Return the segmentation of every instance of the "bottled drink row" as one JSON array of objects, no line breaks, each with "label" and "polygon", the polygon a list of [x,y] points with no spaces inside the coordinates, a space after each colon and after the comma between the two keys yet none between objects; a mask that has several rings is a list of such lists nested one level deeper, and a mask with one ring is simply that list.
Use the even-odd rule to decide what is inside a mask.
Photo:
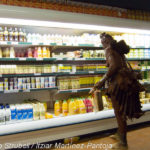
[{"label": "bottled drink row", "polygon": [[15,28],[9,27],[10,28],[6,27],[0,27],[0,41],[9,41],[22,42],[26,42],[27,40],[26,33],[25,29],[20,28],[16,28],[15,26]]},{"label": "bottled drink row", "polygon": [[[25,29],[14,27],[8,27],[4,26],[6,27],[0,27],[0,41],[11,41],[20,42],[24,42],[41,43],[49,44],[51,43],[55,43],[58,45],[62,45],[64,44],[69,45],[76,46],[84,44],[88,44],[96,46],[100,46],[101,44],[100,37],[99,39],[99,34],[94,34],[84,33],[81,35],[70,35],[52,34],[47,34],[31,33],[27,33]],[[117,41],[122,40],[122,39],[126,41],[128,45],[129,45],[132,47],[150,47],[149,37],[150,37],[149,35],[141,34],[122,34],[120,35],[115,35],[114,37]]]},{"label": "bottled drink row", "polygon": [[47,47],[39,47],[29,48],[25,50],[23,49],[14,49],[14,47],[8,47],[6,48],[0,48],[0,58],[4,57],[5,59],[5,57],[8,58],[16,58],[20,57],[33,58],[49,58],[51,57],[51,53],[49,48]]},{"label": "bottled drink row", "polygon": [[114,37],[117,41],[122,40],[124,40],[129,46],[133,48],[140,47],[150,48],[150,40],[149,42],[150,35],[146,34],[124,34],[120,35],[115,35]]},{"label": "bottled drink row", "polygon": [[131,49],[129,53],[126,55],[128,59],[129,58],[150,58],[150,49]]},{"label": "bottled drink row", "polygon": [[30,100],[29,102],[20,104],[4,104],[6,105],[1,104],[0,107],[0,125],[7,124],[15,123],[20,122],[35,120],[38,120],[45,119],[45,113],[47,109],[46,103],[42,103],[36,100]]},{"label": "bottled drink row", "polygon": [[106,71],[106,67],[105,64],[96,64],[80,65],[71,65],[59,64],[57,65],[53,64],[51,65],[46,64],[42,65],[0,65],[0,74],[30,74],[35,73],[33,74],[40,73],[54,73],[69,72],[73,72],[75,73],[81,71]]},{"label": "bottled drink row", "polygon": [[93,106],[92,101],[90,97],[86,98],[82,98],[84,97],[80,98],[71,98],[67,100],[63,100],[63,103],[61,100],[57,100],[54,105],[54,112],[55,116],[61,116],[59,115],[66,116],[71,115],[82,114],[86,113],[93,112]]},{"label": "bottled drink row", "polygon": [[[105,54],[104,50],[85,50],[81,49],[76,51],[60,52],[55,52],[55,51],[51,53],[51,49],[48,47],[33,47],[25,49],[20,49],[12,47],[7,47],[5,48],[0,48],[0,58],[16,58],[20,57],[31,58],[50,58],[52,56],[54,58],[105,58]],[[126,55],[128,59],[129,58],[150,58],[150,50],[148,49],[132,49],[129,51],[131,52]]]},{"label": "bottled drink row", "polygon": [[57,58],[105,58],[105,55],[104,50],[85,50],[81,49],[76,51],[71,52],[71,51],[65,53],[63,52],[54,52],[52,53],[52,57]]},{"label": "bottled drink row", "polygon": [[54,88],[56,84],[55,83],[55,77],[32,77],[18,78],[14,77],[16,78],[1,78],[0,83],[0,91],[5,91],[26,90],[34,89],[45,88]]},{"label": "bottled drink row", "polygon": [[57,84],[58,88],[61,90],[75,89],[86,88],[94,86],[94,84],[98,82],[102,77],[102,75],[89,76],[87,75],[85,76],[78,76],[62,77],[58,77]]}]

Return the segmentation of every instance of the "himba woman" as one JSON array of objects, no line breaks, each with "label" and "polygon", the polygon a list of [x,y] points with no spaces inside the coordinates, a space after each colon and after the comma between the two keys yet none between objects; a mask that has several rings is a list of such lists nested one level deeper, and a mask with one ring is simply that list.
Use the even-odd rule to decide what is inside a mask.
[{"label": "himba woman", "polygon": [[108,88],[106,89],[106,93],[111,99],[118,125],[118,130],[116,134],[110,137],[118,141],[116,143],[112,145],[112,149],[118,149],[123,148],[127,149],[128,146],[127,141],[127,119],[139,118],[140,117],[144,114],[141,109],[141,105],[139,97],[139,92],[143,91],[145,90],[143,86],[139,83],[138,79],[140,79],[141,75],[133,71],[132,67],[130,65],[126,59],[125,54],[129,53],[129,47],[123,40],[118,42],[112,38],[112,36],[108,34],[104,33],[100,35],[101,41],[102,44],[105,51],[106,60],[106,64],[108,68],[107,72],[100,81],[96,83],[94,87],[89,93],[93,93],[96,89],[100,89],[101,88],[107,83]]}]

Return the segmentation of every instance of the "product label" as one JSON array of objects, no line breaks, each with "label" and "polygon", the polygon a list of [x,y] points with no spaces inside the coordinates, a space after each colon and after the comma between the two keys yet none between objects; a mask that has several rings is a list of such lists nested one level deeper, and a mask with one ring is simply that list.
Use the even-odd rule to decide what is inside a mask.
[{"label": "product label", "polygon": [[73,93],[76,93],[78,91],[76,90],[72,90]]}]

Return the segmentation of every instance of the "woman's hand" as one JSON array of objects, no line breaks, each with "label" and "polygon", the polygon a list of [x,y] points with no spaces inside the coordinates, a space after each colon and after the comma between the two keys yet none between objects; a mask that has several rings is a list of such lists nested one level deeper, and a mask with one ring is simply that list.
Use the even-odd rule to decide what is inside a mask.
[{"label": "woman's hand", "polygon": [[102,88],[103,84],[104,86],[105,81],[104,80],[100,80],[102,81],[97,82],[94,86],[90,91],[89,94],[93,94],[96,89],[98,89]]}]

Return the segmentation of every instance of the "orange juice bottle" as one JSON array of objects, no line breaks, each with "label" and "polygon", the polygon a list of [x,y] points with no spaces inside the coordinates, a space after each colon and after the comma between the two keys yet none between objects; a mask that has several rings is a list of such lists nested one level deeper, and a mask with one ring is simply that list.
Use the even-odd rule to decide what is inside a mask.
[{"label": "orange juice bottle", "polygon": [[54,105],[54,112],[55,116],[59,116],[60,114],[60,104],[58,100],[57,100]]},{"label": "orange juice bottle", "polygon": [[51,57],[51,53],[49,48],[48,47],[46,48],[47,52],[47,58],[50,58]]},{"label": "orange juice bottle", "polygon": [[47,58],[47,51],[46,47],[43,47],[43,58]]},{"label": "orange juice bottle", "polygon": [[79,114],[79,107],[80,109],[79,104],[79,99],[77,99],[75,100],[76,106],[76,110],[77,112],[75,113]]},{"label": "orange juice bottle", "polygon": [[62,112],[63,116],[67,116],[68,114],[68,104],[66,100],[64,100],[62,106]]},{"label": "orange juice bottle", "polygon": [[76,113],[77,108],[76,107],[76,102],[75,104],[74,100],[73,98],[69,104],[69,115],[75,115]]},{"label": "orange juice bottle", "polygon": [[83,100],[79,100],[79,110],[80,114],[82,114],[86,113],[86,108],[84,103]]}]

